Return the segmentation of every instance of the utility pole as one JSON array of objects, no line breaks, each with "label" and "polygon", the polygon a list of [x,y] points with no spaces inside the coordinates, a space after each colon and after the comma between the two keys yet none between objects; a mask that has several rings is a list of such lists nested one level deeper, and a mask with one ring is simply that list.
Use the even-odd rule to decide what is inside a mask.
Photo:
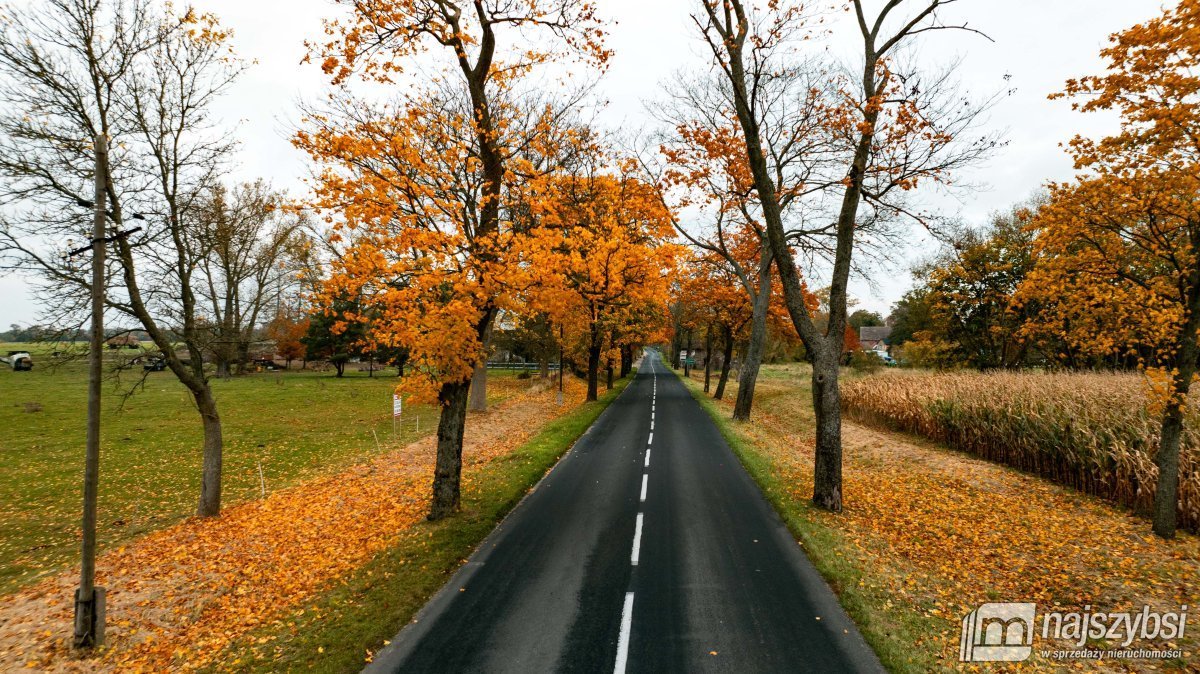
[{"label": "utility pole", "polygon": [[102,369],[105,256],[107,140],[102,132],[95,137],[95,185],[93,231],[91,246],[93,265],[91,292],[92,320],[89,348],[89,370],[88,411],[83,496],[81,565],[81,579],[75,597],[74,646],[78,648],[90,648],[104,643],[105,588],[95,586],[97,500],[100,450],[100,429]]}]

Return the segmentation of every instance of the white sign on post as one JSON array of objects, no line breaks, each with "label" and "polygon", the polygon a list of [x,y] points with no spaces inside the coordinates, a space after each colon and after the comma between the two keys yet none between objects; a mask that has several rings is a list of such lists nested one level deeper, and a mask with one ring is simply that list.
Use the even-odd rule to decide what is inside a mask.
[{"label": "white sign on post", "polygon": [[402,403],[401,396],[397,393],[393,393],[393,442],[397,442],[399,438],[398,437],[397,420],[402,418]]}]

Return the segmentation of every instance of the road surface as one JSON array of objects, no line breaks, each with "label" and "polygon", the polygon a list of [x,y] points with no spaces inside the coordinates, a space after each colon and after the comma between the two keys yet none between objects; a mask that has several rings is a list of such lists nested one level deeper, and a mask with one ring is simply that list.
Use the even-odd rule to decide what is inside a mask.
[{"label": "road surface", "polygon": [[654,352],[649,352],[634,380],[560,462],[486,540],[468,562],[365,671],[434,673],[641,672],[882,672],[877,659],[731,451],[710,418]]}]

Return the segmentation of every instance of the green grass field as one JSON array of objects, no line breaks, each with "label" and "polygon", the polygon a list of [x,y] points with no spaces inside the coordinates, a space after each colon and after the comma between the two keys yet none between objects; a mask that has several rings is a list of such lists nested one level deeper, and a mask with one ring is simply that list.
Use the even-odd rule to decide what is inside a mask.
[{"label": "green grass field", "polygon": [[[386,447],[392,440],[391,394],[397,379],[388,370],[373,377],[348,369],[345,379],[335,379],[330,372],[262,373],[213,382],[224,426],[224,501],[225,505],[261,496],[260,466],[268,493],[325,471],[335,470],[377,450],[376,439]],[[86,379],[83,362],[52,369],[46,366],[45,347],[34,352],[35,369],[31,372],[0,371],[0,595],[70,565],[77,557],[86,411]],[[135,372],[105,384],[99,513],[99,532],[102,549],[192,515],[199,491],[202,431],[191,397],[169,372],[152,373],[143,388],[122,403],[123,394],[141,373]],[[402,440],[407,442],[425,434],[435,430],[436,408],[412,406],[404,410]],[[514,387],[496,386],[490,391],[496,399]],[[0,354],[21,347],[0,343]]]}]

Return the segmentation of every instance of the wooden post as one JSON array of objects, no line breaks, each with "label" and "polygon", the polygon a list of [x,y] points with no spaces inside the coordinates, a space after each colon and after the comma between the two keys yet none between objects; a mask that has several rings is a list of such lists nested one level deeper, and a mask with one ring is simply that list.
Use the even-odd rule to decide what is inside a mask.
[{"label": "wooden post", "polygon": [[103,330],[105,266],[105,256],[107,140],[102,132],[95,137],[95,186],[92,249],[93,272],[91,289],[92,319],[89,352],[89,374],[85,466],[84,471],[80,584],[75,597],[74,646],[78,648],[90,648],[104,644],[104,590],[94,586],[95,574],[97,502],[100,449],[100,427],[103,344],[104,338]]}]

